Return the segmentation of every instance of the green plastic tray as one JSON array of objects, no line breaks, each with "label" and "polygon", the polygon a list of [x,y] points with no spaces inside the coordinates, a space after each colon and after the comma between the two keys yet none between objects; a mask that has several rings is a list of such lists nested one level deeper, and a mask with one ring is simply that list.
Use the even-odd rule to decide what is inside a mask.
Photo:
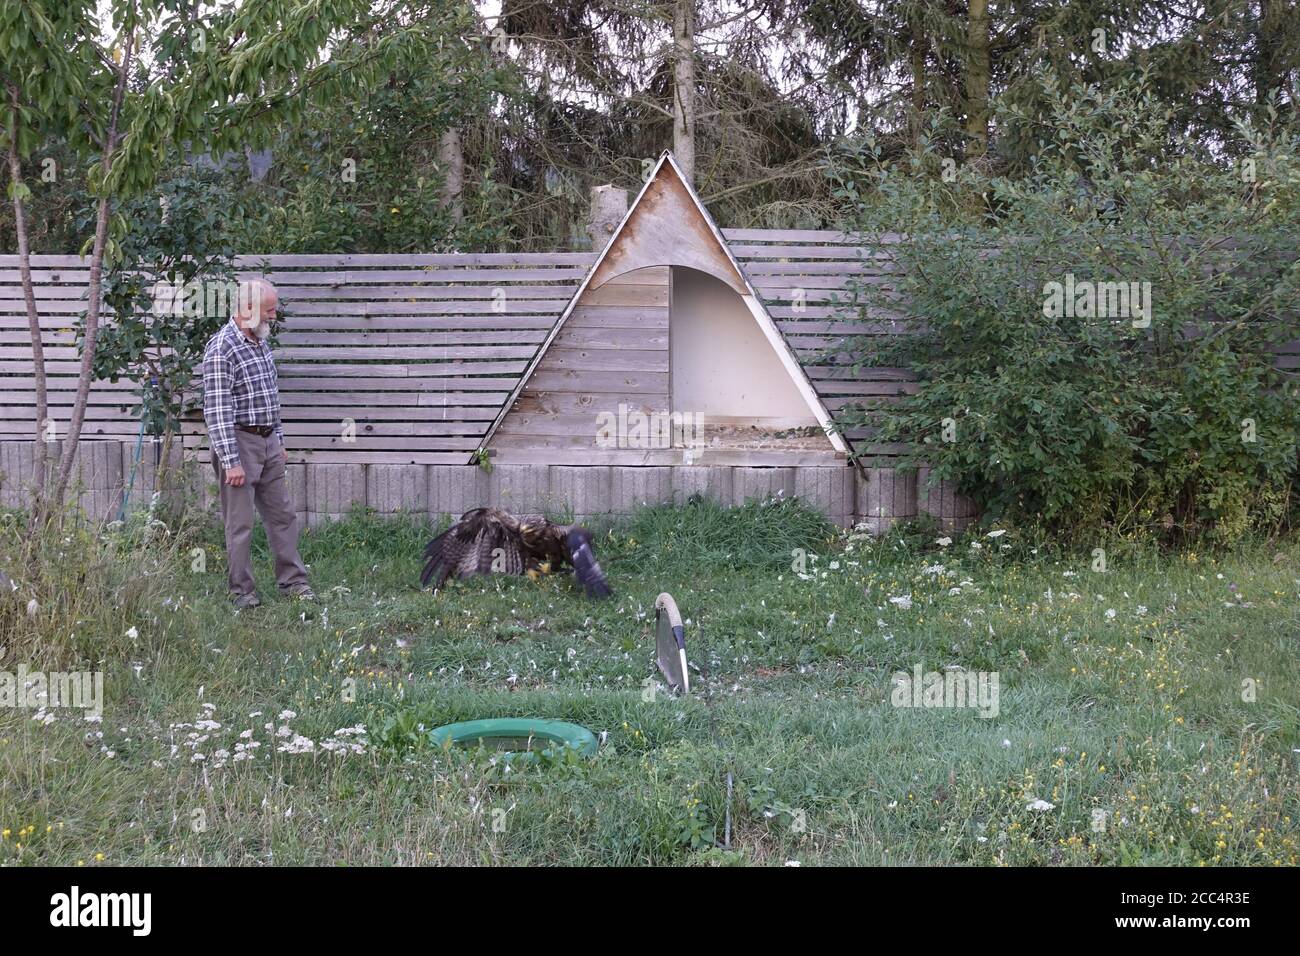
[{"label": "green plastic tray", "polygon": [[584,756],[592,756],[597,752],[598,744],[595,735],[588,729],[579,725],[558,720],[530,718],[494,718],[449,724],[430,731],[430,739],[437,747],[454,746],[473,747],[481,743],[486,749],[501,751],[509,760],[523,755],[527,759],[535,760],[538,753],[553,749],[555,745],[571,747]]}]

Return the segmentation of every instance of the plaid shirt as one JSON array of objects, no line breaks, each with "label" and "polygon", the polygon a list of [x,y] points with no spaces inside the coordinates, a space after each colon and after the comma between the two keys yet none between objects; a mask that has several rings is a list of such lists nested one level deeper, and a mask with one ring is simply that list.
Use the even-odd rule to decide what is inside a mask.
[{"label": "plaid shirt", "polygon": [[240,465],[235,424],[272,426],[283,448],[277,371],[270,347],[263,342],[251,342],[232,319],[207,343],[203,363],[204,414],[211,447],[225,470]]}]

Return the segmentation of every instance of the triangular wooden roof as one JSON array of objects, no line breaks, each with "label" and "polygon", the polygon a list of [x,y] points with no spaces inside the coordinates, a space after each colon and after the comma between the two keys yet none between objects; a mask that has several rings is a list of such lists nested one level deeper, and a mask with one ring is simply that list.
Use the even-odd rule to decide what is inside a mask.
[{"label": "triangular wooden roof", "polygon": [[524,372],[484,436],[479,450],[487,449],[500,424],[510,412],[551,345],[585,294],[617,277],[648,267],[679,266],[700,270],[724,282],[738,293],[836,451],[846,454],[850,451],[793,351],[782,336],[719,229],[669,151],[665,150],[632,204]]}]

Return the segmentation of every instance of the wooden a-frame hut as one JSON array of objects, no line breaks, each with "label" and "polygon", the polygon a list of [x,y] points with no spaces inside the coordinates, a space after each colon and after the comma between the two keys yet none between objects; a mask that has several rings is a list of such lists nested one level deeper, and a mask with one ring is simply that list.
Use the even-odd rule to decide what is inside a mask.
[{"label": "wooden a-frame hut", "polygon": [[829,465],[847,462],[848,447],[833,428],[831,416],[710,215],[669,153],[665,151],[486,433],[478,455],[487,454],[493,463],[529,464],[674,465]]}]

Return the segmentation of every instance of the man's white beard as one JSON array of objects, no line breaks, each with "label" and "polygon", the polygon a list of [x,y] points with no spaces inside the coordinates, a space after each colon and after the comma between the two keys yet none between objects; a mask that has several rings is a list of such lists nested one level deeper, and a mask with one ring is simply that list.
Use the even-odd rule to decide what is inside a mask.
[{"label": "man's white beard", "polygon": [[271,333],[271,329],[269,323],[260,320],[257,325],[252,327],[252,331],[259,341],[267,339]]}]

